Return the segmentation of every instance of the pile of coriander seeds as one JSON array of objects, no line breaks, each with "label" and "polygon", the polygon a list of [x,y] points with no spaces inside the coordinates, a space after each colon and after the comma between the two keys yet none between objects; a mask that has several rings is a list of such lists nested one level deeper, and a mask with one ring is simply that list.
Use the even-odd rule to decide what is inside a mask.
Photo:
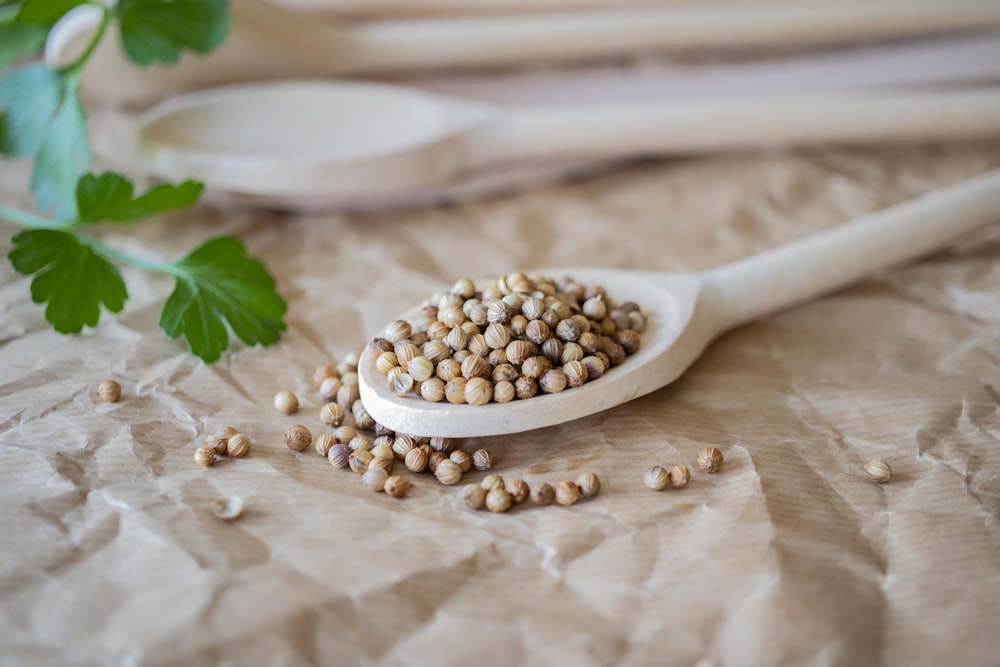
[{"label": "pile of coriander seeds", "polygon": [[458,280],[447,293],[436,294],[425,302],[419,315],[411,321],[397,320],[388,324],[384,336],[371,341],[378,371],[387,376],[389,391],[400,396],[415,395],[432,402],[479,405],[531,398],[539,394],[556,393],[596,379],[639,349],[641,332],[645,329],[646,319],[635,302],[617,304],[601,286],[583,286],[568,278],[558,282],[545,276],[514,273],[491,280],[480,291],[468,277]]}]

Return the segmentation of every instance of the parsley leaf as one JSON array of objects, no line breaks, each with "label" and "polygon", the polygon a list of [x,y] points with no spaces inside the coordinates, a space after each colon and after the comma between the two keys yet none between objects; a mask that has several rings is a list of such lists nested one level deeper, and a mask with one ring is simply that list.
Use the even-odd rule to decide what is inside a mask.
[{"label": "parsley leaf", "polygon": [[0,22],[0,70],[4,70],[15,62],[38,53],[43,48],[48,29],[43,26],[26,24],[12,21],[10,22]]},{"label": "parsley leaf", "polygon": [[84,326],[96,326],[100,313],[100,305],[115,313],[120,312],[127,297],[125,285],[117,269],[71,233],[52,229],[32,229],[17,234],[13,239],[13,248],[7,256],[15,270],[24,275],[36,274],[31,283],[32,300],[36,303],[46,303],[45,316],[57,331],[64,333],[79,333]]},{"label": "parsley leaf", "polygon": [[78,80],[77,74],[55,72],[39,62],[14,69],[0,76],[0,152],[14,156],[35,158],[31,183],[36,195],[36,205],[41,209],[53,209],[58,218],[73,218],[76,213],[75,185],[79,174],[89,169],[90,153],[86,135],[86,115],[76,95]]},{"label": "parsley leaf", "polygon": [[274,281],[260,261],[247,256],[245,248],[236,238],[220,237],[208,241],[175,265],[176,288],[164,305],[159,324],[170,338],[184,336],[192,352],[207,362],[215,362],[229,343],[224,321],[244,343],[268,345],[277,342],[286,327],[282,318],[287,306],[276,291]]},{"label": "parsley leaf", "polygon": [[119,0],[115,12],[119,20],[122,45],[130,60],[140,65],[176,62],[182,49],[187,48],[199,53],[206,53],[220,44],[228,32],[229,22],[227,10],[228,0]]},{"label": "parsley leaf", "polygon": [[80,4],[84,4],[88,0],[24,0],[17,15],[17,20],[23,23],[50,26],[71,9]]},{"label": "parsley leaf", "polygon": [[129,222],[173,209],[187,207],[198,200],[204,185],[190,179],[178,185],[166,183],[154,186],[138,197],[133,197],[134,188],[131,182],[122,175],[111,172],[106,172],[99,175],[86,174],[79,179],[76,190],[77,203],[80,223],[89,223],[104,220],[119,222]]}]

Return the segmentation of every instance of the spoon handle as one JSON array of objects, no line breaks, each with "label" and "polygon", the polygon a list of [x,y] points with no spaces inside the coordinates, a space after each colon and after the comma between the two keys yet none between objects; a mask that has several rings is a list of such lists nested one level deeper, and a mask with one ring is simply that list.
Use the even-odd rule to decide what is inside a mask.
[{"label": "spoon handle", "polygon": [[939,249],[964,234],[991,223],[1000,222],[1000,170],[996,170],[865,216],[820,234],[787,244],[704,273],[703,301],[718,333],[846,286],[880,270],[912,260]]},{"label": "spoon handle", "polygon": [[657,103],[587,108],[525,110],[513,112],[480,129],[475,137],[474,154],[479,161],[515,160],[539,157],[604,157],[691,154],[723,150],[734,151],[781,145],[828,143],[854,145],[953,139],[977,139],[1000,136],[1000,87],[977,87],[771,96],[763,99],[721,99],[695,103]]}]

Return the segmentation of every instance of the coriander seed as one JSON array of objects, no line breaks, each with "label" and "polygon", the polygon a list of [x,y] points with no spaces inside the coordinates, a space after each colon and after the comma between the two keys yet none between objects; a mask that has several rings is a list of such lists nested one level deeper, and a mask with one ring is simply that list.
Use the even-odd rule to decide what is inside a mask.
[{"label": "coriander seed", "polygon": [[455,447],[455,443],[454,439],[445,437],[433,437],[428,440],[428,444],[435,450],[450,454]]},{"label": "coriander seed", "polygon": [[288,415],[293,414],[299,409],[299,402],[297,397],[293,392],[286,390],[280,390],[274,397],[273,402],[274,406],[278,411]]},{"label": "coriander seed", "polygon": [[395,352],[387,351],[379,355],[376,360],[376,370],[381,374],[386,375],[394,368],[398,367],[399,365]]},{"label": "coriander seed", "polygon": [[228,440],[227,447],[228,454],[232,457],[241,458],[246,456],[250,450],[250,442],[248,437],[242,434],[237,433]]},{"label": "coriander seed", "polygon": [[215,515],[220,519],[227,521],[234,520],[242,515],[244,507],[243,501],[239,497],[233,496],[217,498],[214,502],[212,507]]},{"label": "coriander seed", "polygon": [[459,466],[460,470],[464,473],[469,471],[472,466],[472,458],[470,454],[463,450],[455,450],[450,452],[449,458]]},{"label": "coriander seed", "polygon": [[697,462],[699,467],[703,472],[710,473],[717,473],[721,468],[724,460],[721,451],[714,447],[704,448],[698,455]]},{"label": "coriander seed", "polygon": [[687,485],[690,478],[690,473],[688,468],[683,465],[674,465],[669,471],[668,476],[670,485],[675,488],[682,488]]},{"label": "coriander seed", "polygon": [[392,343],[404,340],[410,336],[412,332],[410,323],[404,320],[395,320],[387,325],[384,338]]},{"label": "coriander seed", "polygon": [[407,452],[404,457],[404,464],[410,471],[420,473],[427,467],[429,457],[427,453],[417,447]]},{"label": "coriander seed", "polygon": [[529,498],[530,494],[530,486],[522,479],[514,479],[505,482],[505,489],[511,497],[512,504],[521,504]]},{"label": "coriander seed", "polygon": [[366,450],[362,449],[358,449],[351,452],[348,458],[348,463],[351,470],[356,473],[361,474],[367,471],[369,465],[373,459],[373,456]]},{"label": "coriander seed", "polygon": [[[395,457],[401,460],[405,459],[406,455],[416,447],[410,438],[406,437],[399,437],[392,440],[391,448]],[[385,438],[389,436],[381,436]]]},{"label": "coriander seed", "polygon": [[459,483],[462,476],[462,472],[458,464],[451,460],[446,458],[438,463],[434,472],[435,477],[443,484],[448,485],[454,485]]},{"label": "coriander seed", "polygon": [[566,377],[568,387],[577,387],[583,384],[588,380],[589,374],[587,369],[581,361],[572,361],[563,365],[562,369]]},{"label": "coriander seed", "polygon": [[485,449],[477,449],[472,456],[472,461],[473,465],[477,470],[482,471],[489,470],[493,464],[493,460],[489,451]]},{"label": "coriander seed", "polygon": [[100,399],[105,402],[112,403],[116,402],[120,399],[121,393],[121,387],[115,380],[105,380],[100,383],[97,392]]},{"label": "coriander seed", "polygon": [[445,384],[439,377],[433,377],[422,382],[420,386],[420,394],[423,399],[429,402],[439,402],[445,399]]},{"label": "coriander seed", "polygon": [[346,444],[358,435],[357,431],[354,427],[347,425],[343,425],[335,428],[333,435],[337,441]]},{"label": "coriander seed", "polygon": [[516,392],[514,384],[508,381],[502,381],[496,383],[493,387],[493,401],[497,403],[504,403],[512,401],[516,397]]},{"label": "coriander seed", "polygon": [[390,475],[383,469],[376,466],[370,466],[362,475],[362,483],[368,488],[373,491],[380,492],[384,491],[385,485]]},{"label": "coriander seed", "polygon": [[345,444],[339,442],[332,445],[329,450],[327,456],[329,462],[336,467],[341,468],[345,468],[349,466],[350,451]]},{"label": "coriander seed", "polygon": [[531,498],[534,504],[541,506],[549,505],[554,502],[556,494],[554,488],[549,484],[544,482],[534,486],[531,491]]},{"label": "coriander seed", "polygon": [[524,376],[519,376],[514,384],[516,395],[518,399],[527,399],[533,397],[537,394],[537,383],[534,379]]},{"label": "coriander seed", "polygon": [[434,364],[425,356],[419,355],[409,361],[407,367],[407,373],[412,377],[414,381],[422,382],[430,378],[434,371]]},{"label": "coriander seed", "polygon": [[336,401],[345,411],[349,409],[355,401],[359,400],[360,396],[360,391],[357,382],[348,383],[344,382],[338,390]]},{"label": "coriander seed", "polygon": [[302,451],[312,444],[312,435],[309,429],[303,425],[293,425],[286,430],[283,436],[284,444],[290,449],[294,451]]},{"label": "coriander seed", "polygon": [[351,410],[355,425],[358,429],[365,430],[370,430],[374,427],[375,421],[370,415],[360,399],[352,403]]},{"label": "coriander seed", "polygon": [[395,458],[384,458],[374,457],[369,464],[369,468],[378,467],[384,470],[387,474],[391,474]]},{"label": "coriander seed", "polygon": [[405,396],[413,389],[414,383],[412,376],[402,373],[390,373],[389,390],[394,394],[400,396]]},{"label": "coriander seed", "polygon": [[327,377],[321,382],[319,390],[321,397],[324,401],[332,401],[336,400],[337,395],[342,385],[342,382],[339,377]]},{"label": "coriander seed", "polygon": [[320,411],[320,418],[322,422],[331,426],[338,427],[343,423],[346,415],[346,410],[338,403],[333,402],[324,404]]},{"label": "coriander seed", "polygon": [[432,473],[436,473],[438,467],[441,462],[448,460],[448,455],[442,452],[436,451],[431,451],[428,457],[428,468]]},{"label": "coriander seed", "polygon": [[580,490],[574,481],[564,480],[558,483],[556,487],[556,502],[561,505],[571,505],[577,502],[580,496]]},{"label": "coriander seed", "polygon": [[463,487],[462,497],[464,502],[470,509],[477,510],[482,509],[485,504],[487,494],[487,490],[476,484],[469,484]]},{"label": "coriander seed", "polygon": [[206,446],[201,446],[195,452],[194,457],[197,464],[206,467],[210,467],[214,465],[216,461],[216,455],[213,449]]},{"label": "coriander seed", "polygon": [[329,454],[330,450],[337,442],[336,438],[331,434],[322,434],[316,438],[314,446],[315,449],[320,456],[327,457]]},{"label": "coriander seed", "polygon": [[348,446],[352,451],[370,451],[373,446],[372,442],[366,437],[362,435],[357,435],[349,441]]},{"label": "coriander seed", "polygon": [[333,366],[328,364],[322,364],[316,366],[313,372],[313,381],[316,386],[320,386],[324,380],[330,377],[335,377],[340,375]]},{"label": "coriander seed", "polygon": [[205,446],[211,448],[216,455],[227,455],[228,439],[221,439],[214,435],[211,435],[206,438]]},{"label": "coriander seed", "polygon": [[475,377],[468,380],[465,387],[465,402],[471,405],[484,405],[488,403],[492,400],[494,387],[489,381],[481,377]]},{"label": "coriander seed", "polygon": [[371,450],[372,455],[376,458],[394,459],[395,455],[391,447],[384,444],[373,446]]},{"label": "coriander seed", "polygon": [[449,403],[458,404],[465,404],[465,399],[466,379],[463,377],[455,377],[447,382],[445,386],[445,398]]},{"label": "coriander seed", "polygon": [[865,464],[864,469],[869,479],[877,483],[886,483],[891,479],[892,471],[890,466],[886,462],[879,460],[872,460]]},{"label": "coriander seed", "polygon": [[505,486],[503,476],[495,474],[490,474],[483,478],[481,485],[485,490],[490,490],[498,488],[503,489]]},{"label": "coriander seed", "polygon": [[567,378],[564,372],[559,369],[553,369],[546,372],[539,378],[538,385],[541,390],[546,393],[558,393],[564,390],[567,385]]},{"label": "coriander seed", "polygon": [[575,482],[579,490],[581,498],[590,498],[597,495],[601,487],[601,483],[599,478],[595,473],[587,471],[580,474],[577,478]]},{"label": "coriander seed", "polygon": [[644,473],[644,482],[647,487],[654,490],[659,491],[665,488],[669,482],[669,472],[661,466],[655,465],[646,469]]},{"label": "coriander seed", "polygon": [[401,498],[405,496],[411,484],[401,476],[394,475],[388,477],[384,484],[384,492],[389,496],[395,498]]},{"label": "coriander seed", "polygon": [[501,513],[508,511],[512,503],[512,499],[510,495],[503,487],[491,489],[486,495],[485,502],[486,507],[492,512]]}]

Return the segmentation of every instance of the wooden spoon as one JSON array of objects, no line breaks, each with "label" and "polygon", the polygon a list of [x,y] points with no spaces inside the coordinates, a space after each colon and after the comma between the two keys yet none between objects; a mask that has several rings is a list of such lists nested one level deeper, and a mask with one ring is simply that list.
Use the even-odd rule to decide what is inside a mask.
[{"label": "wooden spoon", "polygon": [[[496,16],[357,22],[326,20],[276,7],[257,0],[236,0],[231,3],[232,28],[224,44],[206,56],[186,55],[169,68],[136,68],[124,58],[117,40],[104,39],[83,72],[83,92],[105,101],[149,101],[173,93],[233,82],[285,78],[322,77],[578,60],[655,50],[667,52],[719,49],[758,49],[785,50],[795,47],[859,42],[1000,26],[1000,4],[981,0],[907,0],[898,2],[792,5],[765,7],[628,7]],[[76,7],[52,28],[45,58],[52,65],[66,65],[81,53],[92,38],[101,17],[100,8],[87,4]]]},{"label": "wooden spoon", "polygon": [[865,144],[954,139],[981,139],[1000,135],[1000,87],[834,93],[688,103],[643,103],[582,108],[502,108],[393,85],[338,81],[291,81],[213,89],[174,98],[152,109],[142,120],[139,135],[141,151],[155,173],[168,178],[197,177],[216,188],[269,196],[389,195],[446,186],[468,172],[491,165],[538,158],[604,158],[697,153],[812,143]]},{"label": "wooden spoon", "polygon": [[431,403],[415,397],[400,397],[388,392],[386,377],[377,372],[370,346],[362,356],[359,368],[360,396],[375,421],[399,432],[416,435],[451,437],[483,436],[519,432],[569,421],[611,408],[671,383],[690,366],[714,338],[724,331],[845,286],[882,269],[920,257],[981,226],[1000,221],[1000,171],[994,171],[870,215],[809,238],[796,241],[716,269],[700,273],[659,273],[614,269],[576,268],[541,271],[550,276],[568,275],[584,285],[603,285],[613,298],[638,302],[649,319],[639,352],[597,380],[558,393],[505,403],[477,406]]}]

